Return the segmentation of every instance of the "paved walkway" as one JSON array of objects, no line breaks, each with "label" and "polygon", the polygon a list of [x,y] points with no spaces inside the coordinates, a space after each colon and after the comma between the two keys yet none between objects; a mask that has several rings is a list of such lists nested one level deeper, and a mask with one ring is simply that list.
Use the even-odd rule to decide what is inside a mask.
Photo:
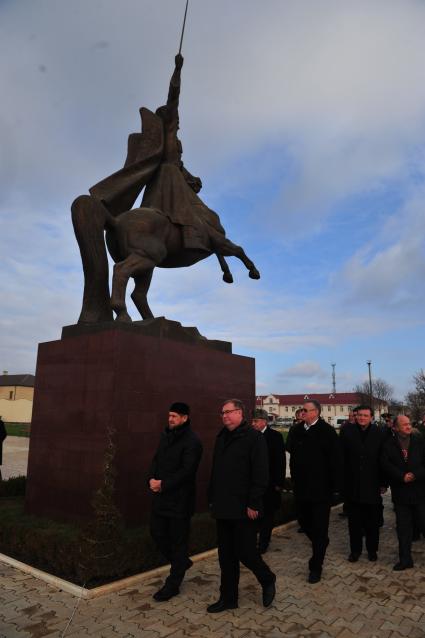
[{"label": "paved walkway", "polygon": [[331,540],[322,581],[316,585],[306,583],[306,566],[309,550],[306,538],[296,532],[296,527],[278,532],[273,538],[270,551],[265,556],[277,576],[277,597],[270,609],[261,607],[260,588],[250,573],[243,569],[241,576],[239,609],[216,615],[206,614],[205,607],[218,598],[218,566],[214,557],[196,563],[188,573],[180,595],[165,603],[154,603],[151,595],[162,584],[158,576],[141,584],[104,597],[80,601],[69,628],[64,632],[78,599],[0,563],[0,638],[59,638],[95,636],[99,638],[181,638],[189,636],[203,638],[308,638],[425,638],[425,539],[414,544],[415,569],[399,573],[393,572],[392,567],[396,559],[396,544],[392,508],[387,498],[385,510],[386,523],[383,529],[378,563],[370,563],[364,555],[356,565],[347,562],[347,544],[346,521],[333,512],[331,522]]},{"label": "paved walkway", "polygon": [[25,437],[8,436],[3,443],[3,456],[2,475],[3,479],[27,474],[29,438]]}]

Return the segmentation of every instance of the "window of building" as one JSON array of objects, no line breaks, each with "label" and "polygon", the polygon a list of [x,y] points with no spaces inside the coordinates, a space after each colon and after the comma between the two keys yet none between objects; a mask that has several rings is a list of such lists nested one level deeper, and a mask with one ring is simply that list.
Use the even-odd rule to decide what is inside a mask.
[{"label": "window of building", "polygon": [[271,405],[269,408],[269,412],[272,413],[273,409],[273,408]]},{"label": "window of building", "polygon": [[285,406],[285,411],[288,412],[289,410],[288,406]]},{"label": "window of building", "polygon": [[292,412],[295,412],[295,406],[292,406],[291,410],[292,408]]},{"label": "window of building", "polygon": [[331,406],[329,405],[327,406],[328,412],[331,412]]},{"label": "window of building", "polygon": [[273,399],[271,398],[269,398],[269,402],[270,404],[273,403]]},{"label": "window of building", "polygon": [[340,411],[341,413],[345,411],[344,410],[343,406],[340,406]]},{"label": "window of building", "polygon": [[13,398],[13,391],[9,391],[9,399],[12,400]]}]

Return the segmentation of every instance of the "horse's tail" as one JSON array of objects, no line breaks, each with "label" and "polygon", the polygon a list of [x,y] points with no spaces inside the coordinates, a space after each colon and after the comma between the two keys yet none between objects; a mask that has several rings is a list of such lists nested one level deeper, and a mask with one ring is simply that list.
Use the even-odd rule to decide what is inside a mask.
[{"label": "horse's tail", "polygon": [[73,203],[71,209],[74,230],[80,250],[84,274],[84,291],[82,308],[78,323],[97,323],[105,321],[112,321],[113,317],[110,301],[108,262],[104,234],[105,227],[115,225],[115,221],[100,200],[88,195],[81,195]]}]

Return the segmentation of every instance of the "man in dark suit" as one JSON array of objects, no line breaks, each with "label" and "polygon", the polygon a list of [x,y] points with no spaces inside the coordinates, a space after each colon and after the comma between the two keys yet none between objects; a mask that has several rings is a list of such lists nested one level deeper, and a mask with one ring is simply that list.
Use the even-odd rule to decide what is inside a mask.
[{"label": "man in dark suit", "polygon": [[267,488],[263,498],[263,516],[259,518],[258,524],[259,530],[259,550],[262,555],[267,551],[270,542],[273,525],[274,514],[281,504],[281,492],[284,485],[286,469],[286,460],[285,447],[282,435],[268,426],[268,415],[266,411],[261,409],[257,409],[253,411],[252,427],[263,435],[266,441],[268,451],[269,467],[269,480]]},{"label": "man in dark suit", "polygon": [[220,598],[206,609],[210,613],[217,613],[238,607],[238,592],[240,561],[253,572],[262,588],[263,607],[270,606],[275,596],[275,576],[262,558],[257,547],[257,521],[263,510],[263,497],[269,481],[268,457],[266,441],[262,434],[253,430],[246,421],[244,404],[238,399],[228,399],[223,405],[221,411],[223,426],[217,437],[214,451],[208,495],[212,514],[216,520],[217,530],[218,554],[221,573]]},{"label": "man in dark suit", "polygon": [[0,480],[2,480],[2,475],[1,471],[2,461],[3,441],[4,441],[7,435],[5,425],[0,415]]},{"label": "man in dark suit", "polygon": [[342,452],[335,429],[320,417],[321,407],[317,401],[309,400],[304,403],[303,412],[304,422],[293,427],[291,431],[290,462],[291,476],[293,482],[298,521],[312,543],[312,555],[309,561],[309,571],[308,582],[312,584],[320,582],[323,563],[327,547],[329,543],[328,533],[330,510],[332,500],[341,489],[342,477]]},{"label": "man in dark suit", "polygon": [[420,531],[425,535],[425,439],[418,433],[414,433],[408,416],[400,415],[395,420],[395,435],[385,441],[381,459],[382,467],[389,479],[396,518],[397,533],[399,545],[399,560],[394,566],[394,571],[400,571],[414,567],[411,552],[413,531],[415,522]]},{"label": "man in dark suit", "polygon": [[151,534],[160,550],[171,564],[170,573],[164,584],[152,597],[157,601],[165,601],[177,595],[186,570],[192,566],[188,553],[188,544],[190,529],[190,520],[195,508],[195,486],[196,474],[202,454],[202,444],[191,428],[189,416],[189,405],[177,401],[169,407],[168,426],[161,436],[158,448],[152,462],[148,476],[149,487],[153,495],[153,499],[150,524]]},{"label": "man in dark suit", "polygon": [[344,459],[344,499],[347,507],[350,544],[350,554],[348,558],[349,562],[356,562],[362,553],[363,533],[366,538],[366,547],[370,561],[376,561],[379,542],[379,532],[381,515],[381,494],[386,491],[385,481],[382,475],[380,460],[383,445],[385,441],[385,435],[379,427],[372,423],[373,415],[370,406],[361,405],[356,409],[355,418],[356,423],[346,423],[340,432],[340,440],[342,447]]}]

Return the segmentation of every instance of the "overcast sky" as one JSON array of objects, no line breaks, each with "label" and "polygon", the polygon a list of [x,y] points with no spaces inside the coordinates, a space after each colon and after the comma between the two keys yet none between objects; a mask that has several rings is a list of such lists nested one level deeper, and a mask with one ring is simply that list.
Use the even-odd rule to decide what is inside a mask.
[{"label": "overcast sky", "polygon": [[[230,238],[243,246],[263,275],[260,281],[250,280],[240,261],[228,259],[236,282],[231,286],[222,282],[218,264],[213,257],[190,269],[155,271],[149,299],[154,314],[195,326],[207,337],[232,341],[234,352],[256,357],[258,393],[318,392],[331,390],[331,362],[336,363],[337,391],[349,391],[367,376],[366,360],[372,360],[373,374],[391,382],[399,399],[411,388],[411,375],[424,366],[425,196],[425,3],[421,0],[213,0],[191,0],[185,37],[180,120],[185,166],[203,179],[202,199],[218,212]],[[92,185],[123,165],[128,133],[140,130],[139,106],[153,109],[164,103],[180,35],[185,0],[0,0],[0,67],[4,85],[0,102],[0,236],[1,272],[0,367],[14,374],[35,371],[37,342],[59,339],[62,326],[75,323],[80,312],[83,280],[79,254],[70,219],[70,203]],[[139,318],[129,299],[130,314]]]}]

